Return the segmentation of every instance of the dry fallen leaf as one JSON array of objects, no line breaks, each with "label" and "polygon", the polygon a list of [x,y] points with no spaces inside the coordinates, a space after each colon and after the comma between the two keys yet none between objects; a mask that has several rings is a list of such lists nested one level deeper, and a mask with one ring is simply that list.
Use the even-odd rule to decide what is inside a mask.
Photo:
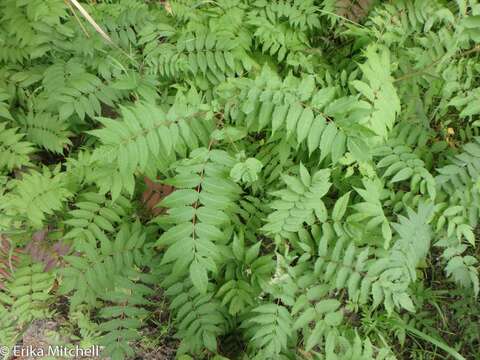
[{"label": "dry fallen leaf", "polygon": [[0,234],[0,289],[4,288],[3,284],[2,279],[9,279],[16,266],[20,260],[18,255],[22,252],[20,249],[16,248],[12,250],[12,244],[10,239],[4,234]]},{"label": "dry fallen leaf", "polygon": [[360,21],[367,15],[374,0],[338,0],[336,4],[337,14],[350,20],[355,22]]},{"label": "dry fallen leaf", "polygon": [[171,15],[173,14],[172,8],[170,2],[166,1],[164,3],[164,7],[167,12]]},{"label": "dry fallen leaf", "polygon": [[142,202],[147,210],[152,214],[156,216],[165,212],[166,210],[165,208],[157,207],[157,205],[161,200],[174,191],[174,187],[166,184],[157,183],[153,181],[147,177],[143,177],[147,188],[142,195]]}]

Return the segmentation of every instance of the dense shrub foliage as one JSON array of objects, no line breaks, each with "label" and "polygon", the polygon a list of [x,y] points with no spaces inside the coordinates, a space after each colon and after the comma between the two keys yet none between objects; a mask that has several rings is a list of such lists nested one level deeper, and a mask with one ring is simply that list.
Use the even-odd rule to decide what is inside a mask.
[{"label": "dense shrub foliage", "polygon": [[77,1],[47,0],[42,1],[0,0],[0,341],[9,347],[18,342],[30,322],[40,319],[66,317],[75,343],[104,345],[104,354],[115,360],[135,357],[146,333],[160,334],[162,322],[157,313],[161,303],[167,303],[178,346],[177,358],[302,359],[350,360],[391,359],[477,359],[480,351],[479,262],[477,227],[480,203],[480,5],[477,0],[395,0],[378,2],[365,0],[171,0],[167,2],[129,0]]}]

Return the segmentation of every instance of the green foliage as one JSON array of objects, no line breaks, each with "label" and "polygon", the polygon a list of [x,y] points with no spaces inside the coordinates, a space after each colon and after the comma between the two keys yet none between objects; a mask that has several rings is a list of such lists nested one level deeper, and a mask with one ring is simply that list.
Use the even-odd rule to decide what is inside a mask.
[{"label": "green foliage", "polygon": [[1,147],[0,168],[3,169],[12,170],[15,168],[19,168],[26,165],[30,165],[30,159],[28,155],[34,151],[31,143],[21,140],[24,138],[24,134],[18,133],[16,128],[12,128],[6,129],[6,123],[0,123],[0,129],[1,139],[0,137]]},{"label": "green foliage", "polygon": [[66,200],[73,195],[66,187],[66,180],[67,174],[60,171],[59,166],[52,171],[46,167],[43,167],[42,172],[32,171],[28,173],[24,173],[21,179],[16,179],[11,182],[13,188],[12,191],[6,194],[2,206],[6,213],[12,220],[27,219],[33,227],[40,228],[44,222],[46,215],[53,215],[55,211],[61,210]]},{"label": "green foliage", "polygon": [[99,313],[99,317],[104,319],[97,329],[104,334],[99,339],[99,344],[105,347],[105,351],[115,358],[134,357],[134,351],[129,344],[134,341],[138,341],[141,337],[140,330],[143,325],[144,319],[149,315],[149,311],[142,307],[151,304],[145,297],[152,294],[153,290],[135,278],[142,277],[140,273],[133,271],[130,275],[134,280],[124,277],[114,280],[116,285],[114,290],[101,294],[104,302],[112,304],[102,308]]},{"label": "green foliage", "polygon": [[271,206],[275,211],[270,214],[267,219],[267,224],[262,228],[266,233],[272,235],[277,235],[284,237],[291,232],[295,233],[301,230],[305,222],[308,225],[313,225],[316,221],[325,222],[327,218],[327,211],[325,206],[321,199],[328,191],[331,185],[329,181],[330,174],[328,169],[324,169],[320,170],[311,176],[303,165],[300,165],[300,178],[287,175],[282,176],[283,180],[287,186],[287,189],[278,191],[272,194],[280,199],[272,202]]},{"label": "green foliage", "polygon": [[[81,2],[82,12],[73,1],[0,0],[0,335],[1,340],[12,346],[31,322],[59,312],[82,340],[104,346],[105,356],[115,360],[136,358],[144,337],[162,333],[163,309],[168,307],[178,344],[177,359],[203,358],[365,360],[422,359],[447,356],[471,358],[477,355],[479,275],[478,239],[480,188],[479,72],[480,6],[475,0],[440,1],[300,0],[135,1],[121,0]],[[40,248],[50,253],[48,264],[41,263]],[[230,349],[233,337],[238,348]]]},{"label": "green foliage", "polygon": [[[98,339],[100,345],[105,346],[106,351],[115,359],[120,359],[133,356],[134,352],[130,343],[141,338],[140,331],[149,312],[144,308],[152,303],[146,298],[154,292],[151,288],[151,278],[139,271],[139,268],[151,265],[149,256],[145,252],[145,235],[140,224],[136,223],[129,225],[123,223],[112,242],[102,231],[98,229],[97,238],[90,239],[89,232],[82,232],[87,240],[75,239],[75,247],[78,252],[63,258],[70,265],[60,270],[63,280],[59,291],[63,294],[73,293],[70,297],[70,305],[73,312],[79,305],[84,303],[93,308],[100,308],[98,330],[101,334]],[[115,213],[110,207],[99,208],[99,213]],[[98,223],[99,219],[94,219],[92,224]]]},{"label": "green foliage", "polygon": [[[48,307],[53,299],[50,293],[55,278],[53,274],[44,272],[43,265],[38,263],[32,264],[28,264],[28,259],[24,259],[11,275],[11,279],[7,283],[4,290],[0,295],[0,312],[5,311],[8,313],[2,321],[6,323],[2,330],[9,330],[8,324],[14,322],[18,325],[24,325],[33,320],[45,317],[48,312]],[[12,336],[6,336],[7,340]],[[12,334],[11,328],[9,333]]]},{"label": "green foliage", "polygon": [[225,317],[217,300],[212,299],[212,294],[202,294],[197,290],[198,286],[192,286],[190,282],[187,280],[169,287],[166,294],[174,299],[171,304],[170,307],[176,316],[176,322],[178,330],[178,335],[181,337],[182,341],[178,350],[179,354],[187,352],[198,353],[204,348],[216,353],[217,345],[217,337],[224,332]]},{"label": "green foliage", "polygon": [[281,351],[287,349],[288,336],[291,330],[292,322],[291,315],[286,307],[276,304],[270,304],[266,303],[255,308],[251,311],[253,316],[250,320],[250,324],[254,325],[247,332],[247,336],[250,335],[253,347],[258,349],[255,359],[266,358],[280,355]]},{"label": "green foliage", "polygon": [[71,297],[71,306],[75,306],[84,302],[94,306],[97,298],[100,298],[116,288],[116,278],[122,279],[122,275],[127,276],[130,270],[148,263],[148,258],[143,253],[143,248],[145,239],[145,235],[141,233],[141,229],[137,224],[130,226],[124,223],[113,241],[104,236],[99,239],[99,246],[97,246],[97,241],[90,242],[80,241],[76,244],[76,249],[84,255],[74,254],[65,257],[65,260],[71,265],[63,270],[65,280],[62,284],[60,291],[63,293],[75,292]]},{"label": "green foliage", "polygon": [[212,128],[212,121],[207,111],[203,111],[198,94],[193,90],[188,93],[188,99],[179,92],[172,107],[167,111],[149,104],[140,104],[130,108],[122,108],[123,123],[105,118],[98,118],[104,127],[100,129],[91,131],[102,143],[93,154],[92,161],[98,161],[98,167],[113,163],[114,167],[118,172],[118,177],[112,179],[111,189],[113,199],[117,198],[122,189],[126,189],[128,193],[132,194],[134,190],[134,180],[133,175],[136,171],[145,172],[154,163],[158,163],[161,168],[173,160],[176,154],[185,154],[187,150],[195,149],[200,144],[206,145],[208,141],[208,133]]},{"label": "green foliage", "polygon": [[160,217],[158,223],[173,224],[156,242],[156,246],[167,248],[165,255],[162,259],[162,264],[173,263],[172,276],[181,276],[187,273],[198,291],[203,294],[207,291],[209,274],[217,272],[218,265],[222,263],[221,246],[228,242],[228,232],[231,227],[231,221],[228,214],[233,211],[241,189],[229,179],[228,169],[233,167],[234,160],[226,153],[222,151],[199,148],[192,152],[189,159],[183,160],[174,167],[178,175],[165,181],[177,189],[162,201],[159,205],[169,208],[168,215]]},{"label": "green foliage", "polygon": [[121,197],[114,202],[103,195],[94,192],[81,193],[75,204],[75,208],[69,211],[68,217],[64,222],[70,230],[65,233],[64,239],[72,239],[74,244],[87,243],[94,244],[98,241],[103,242],[108,242],[108,235],[115,232],[115,227],[122,223],[122,218],[126,218],[129,205],[128,199]]},{"label": "green foliage", "polygon": [[67,130],[68,126],[64,121],[60,120],[57,116],[50,113],[43,113],[35,115],[32,112],[24,116],[20,115],[17,118],[18,124],[26,134],[26,138],[33,143],[50,151],[62,154],[65,148],[72,144],[69,138],[72,134]]}]

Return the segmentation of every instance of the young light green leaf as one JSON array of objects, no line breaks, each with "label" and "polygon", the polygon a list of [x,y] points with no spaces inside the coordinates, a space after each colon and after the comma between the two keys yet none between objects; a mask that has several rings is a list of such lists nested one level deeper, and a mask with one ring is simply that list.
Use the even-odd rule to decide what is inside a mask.
[{"label": "young light green leaf", "polygon": [[334,206],[332,213],[332,220],[335,221],[340,221],[343,217],[347,209],[348,204],[350,195],[350,192],[348,192],[345,194],[337,200]]}]

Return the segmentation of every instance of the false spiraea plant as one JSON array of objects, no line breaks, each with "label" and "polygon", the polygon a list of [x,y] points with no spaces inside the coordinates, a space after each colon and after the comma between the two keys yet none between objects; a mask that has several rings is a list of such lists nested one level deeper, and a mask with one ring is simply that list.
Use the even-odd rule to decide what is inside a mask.
[{"label": "false spiraea plant", "polygon": [[480,3],[476,0],[341,0],[184,0],[150,1],[133,0],[65,1],[0,0],[0,341],[9,347],[17,343],[33,321],[63,319],[64,336],[70,334],[72,343],[103,345],[104,356],[114,360],[149,358],[144,352],[161,350],[167,337],[177,359],[325,360],[478,359],[480,340],[478,223],[480,215]]}]

